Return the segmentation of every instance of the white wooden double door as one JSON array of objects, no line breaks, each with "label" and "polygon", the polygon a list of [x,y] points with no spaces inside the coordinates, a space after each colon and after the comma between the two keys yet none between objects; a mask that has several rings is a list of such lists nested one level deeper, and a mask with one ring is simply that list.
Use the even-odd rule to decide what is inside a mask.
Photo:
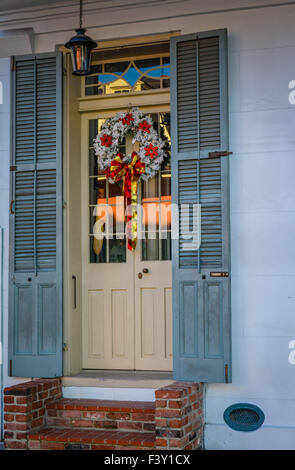
[{"label": "white wooden double door", "polygon": [[[82,155],[82,172],[83,242],[83,368],[104,369],[151,370],[172,370],[172,289],[170,223],[167,218],[167,211],[165,221],[168,232],[162,235],[161,215],[151,215],[156,218],[152,227],[153,235],[145,233],[145,240],[138,240],[136,251],[127,250],[127,241],[116,233],[114,237],[106,238],[100,243],[95,236],[95,222],[105,206],[111,206],[115,219],[122,218],[123,202],[121,185],[110,185],[102,175],[98,175],[92,144],[92,139],[99,129],[103,118],[99,119],[93,114],[83,116],[82,132],[84,151]],[[138,201],[144,206],[144,214],[148,214],[148,208],[157,209],[157,214],[161,213],[161,207],[167,209],[171,202],[171,171],[169,165],[148,183],[138,184]],[[159,127],[164,119],[160,112],[152,117],[158,116]],[[131,141],[126,141],[126,151],[130,152]],[[145,223],[148,216],[142,215],[141,223]],[[107,207],[105,214],[110,214]],[[95,206],[100,212],[95,212]]]}]

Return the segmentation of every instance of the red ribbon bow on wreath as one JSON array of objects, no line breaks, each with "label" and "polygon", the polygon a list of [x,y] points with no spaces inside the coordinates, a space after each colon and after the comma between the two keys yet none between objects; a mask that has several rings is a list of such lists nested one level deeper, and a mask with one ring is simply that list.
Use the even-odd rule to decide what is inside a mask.
[{"label": "red ribbon bow on wreath", "polygon": [[107,177],[112,179],[115,181],[123,180],[123,190],[125,206],[127,208],[127,229],[128,249],[132,251],[136,248],[137,230],[137,184],[140,177],[145,170],[145,165],[141,160],[137,153],[133,152],[131,155],[132,160],[129,162],[123,161],[124,156],[120,151],[111,163],[110,169],[106,170]]}]

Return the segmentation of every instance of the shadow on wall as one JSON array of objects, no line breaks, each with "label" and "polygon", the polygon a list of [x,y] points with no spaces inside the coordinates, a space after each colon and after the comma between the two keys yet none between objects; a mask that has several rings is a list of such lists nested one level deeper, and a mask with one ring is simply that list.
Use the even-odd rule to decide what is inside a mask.
[{"label": "shadow on wall", "polygon": [[0,105],[4,104],[3,103],[3,84],[1,80],[0,82]]}]

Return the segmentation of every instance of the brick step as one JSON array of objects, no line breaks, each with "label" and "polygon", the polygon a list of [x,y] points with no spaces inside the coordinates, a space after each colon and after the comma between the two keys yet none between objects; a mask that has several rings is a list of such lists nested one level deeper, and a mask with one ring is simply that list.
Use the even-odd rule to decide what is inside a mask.
[{"label": "brick step", "polygon": [[120,430],[132,430],[140,432],[155,431],[155,402],[138,402],[109,400],[87,399],[67,399],[63,398],[46,404],[46,424],[53,427],[72,428],[79,428],[101,430],[107,429]]},{"label": "brick step", "polygon": [[32,432],[28,434],[28,449],[33,450],[43,449],[52,450],[117,450],[121,449],[128,450],[138,450],[155,448],[155,432],[133,432],[114,430],[75,429],[45,427],[40,430]]}]

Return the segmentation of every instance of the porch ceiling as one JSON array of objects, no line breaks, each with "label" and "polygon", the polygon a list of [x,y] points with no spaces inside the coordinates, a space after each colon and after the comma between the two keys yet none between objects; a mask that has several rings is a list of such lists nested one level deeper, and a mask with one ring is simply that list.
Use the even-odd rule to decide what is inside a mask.
[{"label": "porch ceiling", "polygon": [[[55,3],[60,3],[73,2],[73,0],[1,0],[0,5],[0,11],[4,11],[22,9],[31,7],[47,5]],[[77,4],[78,6],[78,1]]]}]

